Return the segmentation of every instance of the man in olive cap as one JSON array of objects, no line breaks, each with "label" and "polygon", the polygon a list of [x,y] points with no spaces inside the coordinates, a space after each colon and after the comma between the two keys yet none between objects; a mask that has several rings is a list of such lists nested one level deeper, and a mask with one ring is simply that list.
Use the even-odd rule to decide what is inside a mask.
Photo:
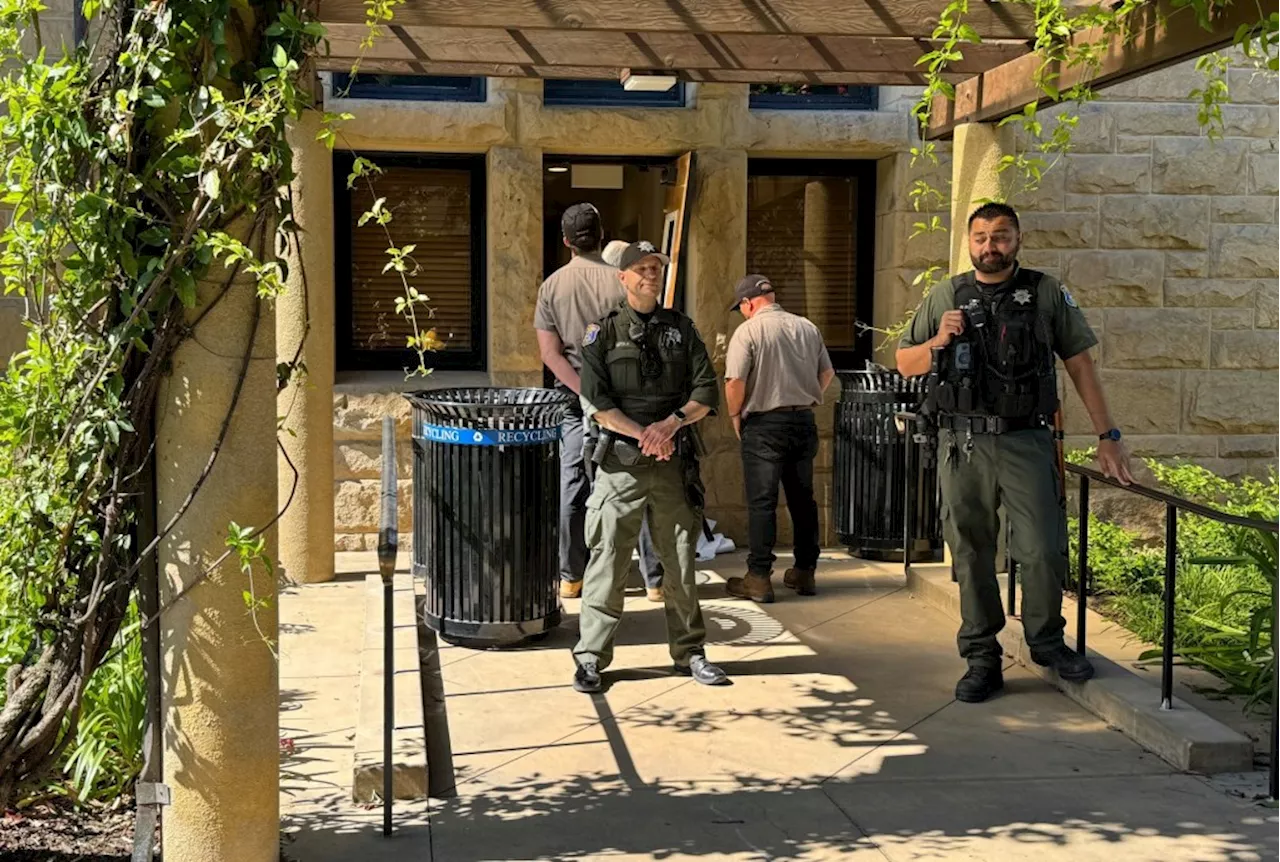
[{"label": "man in olive cap", "polygon": [[702,522],[702,487],[698,474],[696,444],[690,427],[715,409],[720,398],[715,373],[702,340],[689,317],[659,305],[664,269],[670,260],[647,242],[636,242],[620,253],[617,273],[627,298],[584,332],[581,394],[595,422],[612,436],[599,467],[589,505],[586,536],[593,552],[586,573],[580,619],[581,638],[573,652],[576,667],[573,685],[578,692],[595,693],[602,689],[601,672],[613,661],[614,637],[624,609],[623,589],[631,554],[646,515],[651,522],[653,539],[664,565],[664,599],[669,648],[675,671],[708,686],[727,683],[727,675],[705,658],[706,630],[699,603],[695,573],[696,545]]}]

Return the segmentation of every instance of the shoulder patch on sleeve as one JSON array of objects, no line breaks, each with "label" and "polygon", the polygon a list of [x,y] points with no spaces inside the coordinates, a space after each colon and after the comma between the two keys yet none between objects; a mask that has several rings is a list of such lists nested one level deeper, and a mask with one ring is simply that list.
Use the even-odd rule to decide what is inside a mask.
[{"label": "shoulder patch on sleeve", "polygon": [[601,330],[601,325],[594,323],[588,326],[585,331],[582,340],[582,346],[589,346],[596,341]]},{"label": "shoulder patch on sleeve", "polygon": [[1061,284],[1060,287],[1065,302],[1069,307],[1078,308],[1078,305],[1065,284]]}]

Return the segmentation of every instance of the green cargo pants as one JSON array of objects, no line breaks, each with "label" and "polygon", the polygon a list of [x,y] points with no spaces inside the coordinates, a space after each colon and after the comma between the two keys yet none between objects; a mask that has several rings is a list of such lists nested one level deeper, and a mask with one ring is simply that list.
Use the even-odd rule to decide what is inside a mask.
[{"label": "green cargo pants", "polygon": [[958,636],[959,653],[970,665],[999,667],[1003,655],[996,636],[1005,624],[1002,596],[996,576],[996,549],[999,529],[997,507],[1003,502],[1010,527],[1011,552],[1021,581],[1022,619],[1028,646],[1039,653],[1063,644],[1062,591],[1068,567],[1065,514],[1059,502],[1059,489],[1051,431],[1044,428],[996,435],[941,431],[939,437],[939,472],[943,503],[944,535],[952,551],[960,591],[962,623]]},{"label": "green cargo pants", "polygon": [[612,662],[615,633],[622,617],[626,580],[646,509],[655,548],[664,569],[663,593],[670,654],[676,665],[688,666],[694,654],[702,654],[706,632],[697,595],[695,575],[696,543],[701,527],[701,514],[692,508],[685,498],[680,465],[676,460],[635,468],[621,467],[611,458],[599,468],[587,506],[586,539],[592,555],[585,571],[580,619],[580,641],[573,650],[576,663],[594,660],[601,671]]}]

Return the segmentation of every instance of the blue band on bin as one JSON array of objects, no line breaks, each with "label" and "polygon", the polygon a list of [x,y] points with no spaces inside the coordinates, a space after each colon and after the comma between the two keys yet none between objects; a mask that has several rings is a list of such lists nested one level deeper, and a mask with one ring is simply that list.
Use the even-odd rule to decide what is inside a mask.
[{"label": "blue band on bin", "polygon": [[423,423],[420,427],[422,439],[427,441],[470,446],[511,446],[534,445],[558,441],[561,437],[560,427],[521,429],[475,429],[440,426]]}]

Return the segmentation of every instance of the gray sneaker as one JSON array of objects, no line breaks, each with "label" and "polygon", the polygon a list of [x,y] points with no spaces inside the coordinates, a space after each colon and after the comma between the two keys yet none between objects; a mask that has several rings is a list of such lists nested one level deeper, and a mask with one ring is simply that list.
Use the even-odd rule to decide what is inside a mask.
[{"label": "gray sneaker", "polygon": [[602,688],[602,681],[595,662],[585,662],[578,665],[574,675],[573,688],[578,692],[591,694],[600,692]]},{"label": "gray sneaker", "polygon": [[710,663],[704,656],[695,655],[688,666],[674,665],[675,671],[681,675],[690,676],[698,683],[710,686],[727,684],[729,680],[727,674],[719,667]]}]

